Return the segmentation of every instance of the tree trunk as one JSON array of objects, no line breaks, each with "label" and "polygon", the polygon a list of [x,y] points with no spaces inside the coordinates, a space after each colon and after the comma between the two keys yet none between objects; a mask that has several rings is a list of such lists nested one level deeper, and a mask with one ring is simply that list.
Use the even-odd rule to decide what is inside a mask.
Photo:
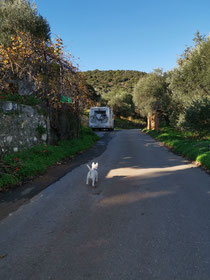
[{"label": "tree trunk", "polygon": [[160,129],[159,124],[159,120],[157,112],[156,112],[152,115],[151,120],[151,129],[154,130],[159,131]]},{"label": "tree trunk", "polygon": [[151,116],[149,114],[147,117],[147,129],[150,130],[151,130]]}]

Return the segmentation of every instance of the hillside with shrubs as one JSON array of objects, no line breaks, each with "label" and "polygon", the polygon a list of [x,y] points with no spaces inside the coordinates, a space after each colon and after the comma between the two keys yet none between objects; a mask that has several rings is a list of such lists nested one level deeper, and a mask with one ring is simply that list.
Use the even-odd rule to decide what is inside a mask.
[{"label": "hillside with shrubs", "polygon": [[110,91],[114,88],[118,88],[119,89],[124,90],[130,93],[132,92],[135,85],[141,77],[142,77],[147,74],[145,72],[129,70],[109,70],[105,71],[95,70],[93,71],[87,71],[83,72],[85,76],[87,83],[93,86],[93,87],[98,94],[101,94],[106,93]]}]

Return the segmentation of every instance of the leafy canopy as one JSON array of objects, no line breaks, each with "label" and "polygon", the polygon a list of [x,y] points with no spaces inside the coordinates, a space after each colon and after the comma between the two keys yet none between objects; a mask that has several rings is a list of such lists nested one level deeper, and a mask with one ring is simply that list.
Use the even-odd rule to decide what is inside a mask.
[{"label": "leafy canopy", "polygon": [[[188,47],[181,56],[178,61],[178,66],[174,70],[169,72],[167,80],[169,84],[169,88],[171,92],[171,99],[173,106],[173,111],[171,117],[171,123],[180,127],[187,127],[192,129],[193,121],[194,123],[194,128],[198,129],[196,124],[189,115],[196,110],[198,113],[196,118],[198,122],[198,114],[203,121],[202,124],[208,124],[204,119],[205,114],[201,113],[203,109],[206,113],[204,103],[206,103],[210,97],[210,37],[203,36],[198,32],[197,32],[194,39],[194,47]],[[198,108],[196,105],[197,102]]]},{"label": "leafy canopy", "polygon": [[117,88],[113,88],[111,91],[102,95],[102,99],[106,101],[107,102],[106,104],[112,108],[115,114],[116,115],[121,116],[119,115],[126,117],[133,114],[134,112],[134,105],[132,99],[132,95],[124,90],[122,89]]},{"label": "leafy canopy", "polygon": [[35,4],[31,5],[29,0],[8,0],[6,1],[0,1],[0,44],[7,45],[11,42],[11,36],[16,34],[20,32],[29,33],[33,36],[40,39],[46,40],[50,39],[50,27],[46,19],[43,18],[37,11]]},{"label": "leafy canopy", "polygon": [[184,119],[182,121],[181,126],[191,131],[197,132],[201,134],[205,134],[210,132],[210,98],[198,98],[197,100],[193,100],[189,107],[188,106],[184,115]]},{"label": "leafy canopy", "polygon": [[162,71],[163,70],[157,69],[151,73],[146,76],[142,77],[136,85],[134,89],[134,91],[133,100],[136,107],[140,110],[140,114],[143,116],[151,115],[157,111],[158,110],[164,110],[167,105],[168,100],[167,97],[167,89],[166,78]]}]

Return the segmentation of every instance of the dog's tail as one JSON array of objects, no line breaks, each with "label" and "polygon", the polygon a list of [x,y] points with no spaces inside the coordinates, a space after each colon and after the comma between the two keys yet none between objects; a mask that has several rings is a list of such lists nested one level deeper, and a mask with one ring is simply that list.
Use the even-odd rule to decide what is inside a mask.
[{"label": "dog's tail", "polygon": [[89,168],[90,171],[91,169],[91,168],[87,163],[87,167]]}]

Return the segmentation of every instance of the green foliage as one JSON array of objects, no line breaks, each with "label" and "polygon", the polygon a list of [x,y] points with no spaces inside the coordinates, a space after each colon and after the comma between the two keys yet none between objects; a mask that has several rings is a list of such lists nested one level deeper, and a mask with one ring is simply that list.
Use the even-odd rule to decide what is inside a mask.
[{"label": "green foliage", "polygon": [[210,98],[201,98],[203,99],[198,98],[198,99],[192,101],[190,105],[186,108],[185,113],[180,116],[184,117],[179,119],[182,120],[179,124],[180,126],[189,130],[197,132],[201,134],[205,134],[209,132],[210,132]]},{"label": "green foliage", "polygon": [[29,33],[34,37],[46,40],[50,39],[50,28],[48,23],[46,19],[45,19],[38,13],[35,5],[31,6],[30,1],[24,0],[15,0],[11,1],[0,1],[0,16],[1,20],[0,27],[0,44],[6,45],[10,42],[11,36],[20,32],[25,32]]},{"label": "green foliage", "polygon": [[46,133],[46,128],[41,125],[38,125],[36,129],[36,130],[39,134],[41,136]]},{"label": "green foliage", "polygon": [[60,141],[57,146],[49,145],[38,145],[24,151],[7,155],[2,158],[0,162],[1,163],[0,167],[2,166],[7,166],[6,173],[1,167],[0,170],[0,190],[4,190],[13,187],[14,184],[20,183],[39,174],[43,174],[49,166],[55,165],[57,162],[67,158],[71,158],[76,154],[89,148],[92,144],[100,138],[89,128],[83,127],[78,138],[71,140]]},{"label": "green foliage", "polygon": [[[171,99],[172,109],[170,118],[171,120],[171,124],[178,126],[184,122],[185,122],[185,126],[194,128],[192,124],[187,124],[187,120],[191,122],[190,118],[186,117],[186,113],[189,115],[197,109],[198,111],[197,118],[200,113],[201,112],[199,108],[192,104],[192,100],[200,100],[201,104],[210,96],[210,37],[201,36],[198,31],[194,39],[195,44],[194,47],[188,47],[184,52],[178,61],[178,67],[168,73],[167,81],[169,84],[169,88],[171,92]],[[200,117],[201,116],[203,118],[201,113]],[[201,105],[198,106],[202,107]]]},{"label": "green foliage", "polygon": [[162,128],[160,132],[152,131],[147,131],[148,134],[160,141],[164,143],[168,146],[173,149],[173,151],[201,164],[210,171],[210,137],[206,138],[203,138],[197,137],[193,134],[188,132],[181,132],[174,129],[173,128],[165,127],[166,128]]},{"label": "green foliage", "polygon": [[168,105],[168,100],[166,78],[164,74],[163,74],[161,70],[158,69],[153,72],[141,78],[140,79],[136,85],[134,89],[134,94],[133,99],[134,103],[140,111],[140,114],[143,116],[151,115],[158,110],[165,111]]},{"label": "green foliage", "polygon": [[140,77],[141,77],[147,74],[145,72],[126,70],[113,70],[105,71],[95,70],[93,71],[89,71],[83,72],[85,76],[88,83],[88,84],[92,85],[98,95],[99,95],[110,92],[113,88],[118,88],[130,93],[131,93],[135,84],[136,84]]},{"label": "green foliage", "polygon": [[11,174],[0,174],[0,191],[5,189],[6,186],[14,185],[18,183],[19,182],[18,178],[15,177]]},{"label": "green foliage", "polygon": [[126,117],[132,115],[134,112],[134,105],[132,99],[132,95],[121,89],[115,88],[114,87],[111,91],[105,94],[102,94],[102,99],[106,101],[106,105],[107,105],[112,108],[115,115],[120,116],[124,116]]},{"label": "green foliage", "polygon": [[0,100],[8,101],[12,101],[18,103],[18,104],[22,104],[26,105],[33,106],[41,104],[41,99],[36,97],[37,96],[32,95],[28,96],[25,96],[17,94],[13,94],[2,92],[0,92]]}]

